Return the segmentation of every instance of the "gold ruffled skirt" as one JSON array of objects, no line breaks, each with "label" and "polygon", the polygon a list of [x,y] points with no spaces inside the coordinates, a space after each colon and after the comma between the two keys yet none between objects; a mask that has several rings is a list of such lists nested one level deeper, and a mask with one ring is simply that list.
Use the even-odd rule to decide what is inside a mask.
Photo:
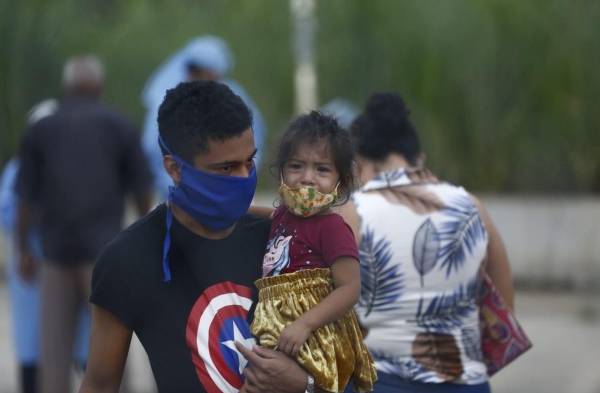
[{"label": "gold ruffled skirt", "polygon": [[[326,325],[313,332],[298,354],[297,360],[304,369],[315,378],[315,384],[326,391],[335,392],[343,392],[351,378],[357,392],[369,392],[373,390],[373,385],[377,378],[373,361],[364,343],[356,315],[352,309],[341,319]],[[259,279],[255,283],[259,291],[259,298],[251,328],[253,334],[258,337],[261,345],[272,349],[276,347],[280,333],[289,324],[317,304],[331,292],[333,288],[330,269],[309,269],[286,274]]]}]

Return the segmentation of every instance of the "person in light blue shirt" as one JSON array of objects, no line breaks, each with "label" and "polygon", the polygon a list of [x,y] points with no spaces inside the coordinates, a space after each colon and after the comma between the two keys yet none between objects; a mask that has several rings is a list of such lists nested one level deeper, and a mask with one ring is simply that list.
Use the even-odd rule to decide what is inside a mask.
[{"label": "person in light blue shirt", "polygon": [[168,194],[168,187],[173,183],[163,169],[163,157],[157,142],[158,134],[158,127],[157,120],[158,108],[164,97],[166,90],[175,87],[179,82],[195,80],[214,80],[225,84],[244,101],[251,111],[253,116],[253,129],[256,146],[258,150],[254,163],[259,166],[263,151],[266,128],[261,114],[257,106],[243,88],[235,81],[226,77],[233,67],[233,57],[227,43],[219,37],[207,35],[195,38],[190,41],[180,50],[168,58],[151,76],[146,83],[142,95],[142,102],[146,109],[146,114],[142,139],[143,149],[147,156],[154,177],[156,197],[160,200],[165,200]]},{"label": "person in light blue shirt", "polygon": [[[10,305],[10,316],[14,351],[18,367],[20,391],[24,393],[32,393],[37,392],[36,385],[39,355],[40,318],[40,294],[38,282],[34,280],[25,281],[18,270],[18,263],[19,257],[14,240],[16,225],[17,198],[14,190],[19,164],[18,158],[12,158],[2,170],[0,180],[0,231],[6,247],[4,251],[4,258],[6,266]],[[74,354],[75,363],[82,369],[85,365],[88,353],[88,340],[90,328],[90,316],[88,310],[82,309]],[[58,105],[56,100],[45,100],[33,108],[29,115],[28,123],[32,124],[55,111]],[[36,260],[42,259],[41,245],[39,234],[35,229],[30,234],[30,243]]]},{"label": "person in light blue shirt", "polygon": [[359,109],[353,104],[349,101],[343,98],[338,97],[329,101],[319,109],[324,113],[334,117],[342,128],[349,130],[351,124],[356,118],[359,114]]}]

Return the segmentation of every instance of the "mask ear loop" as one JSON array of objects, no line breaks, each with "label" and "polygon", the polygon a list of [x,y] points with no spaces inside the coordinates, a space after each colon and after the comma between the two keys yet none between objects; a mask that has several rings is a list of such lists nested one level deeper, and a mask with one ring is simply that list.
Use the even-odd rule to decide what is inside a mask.
[{"label": "mask ear loop", "polygon": [[[170,269],[169,258],[168,259],[171,243],[171,231],[173,219],[173,216],[171,207],[172,197],[174,190],[174,186],[169,186],[169,194],[167,202],[166,223],[166,230],[165,237],[163,243],[162,260],[163,282],[170,282],[172,277]],[[159,134],[158,140],[159,144],[172,156],[177,163],[181,166],[177,156],[173,155],[162,139]]]},{"label": "mask ear loop", "polygon": [[166,231],[165,238],[163,243],[162,262],[163,278],[163,282],[171,282],[171,274],[169,260],[168,256],[169,254],[171,243],[171,230],[172,226],[173,216],[170,204],[171,197],[169,197],[169,205],[167,206],[166,221]]},{"label": "mask ear loop", "polygon": [[280,186],[284,186],[283,185],[287,186],[287,185],[284,180],[283,172],[281,169],[280,174]]},{"label": "mask ear loop", "polygon": [[158,139],[159,146],[166,150],[170,155],[174,155],[173,154],[166,144],[162,138],[159,134]]},{"label": "mask ear loop", "polygon": [[177,164],[180,170],[182,169],[184,162],[181,158],[172,152],[168,147],[160,135],[158,136],[158,140],[159,146],[160,146],[166,150],[166,151],[172,158]]},{"label": "mask ear loop", "polygon": [[338,181],[333,191],[334,197],[334,203],[338,201],[339,199],[339,189],[338,191],[340,184],[341,186],[341,180],[338,180]]}]

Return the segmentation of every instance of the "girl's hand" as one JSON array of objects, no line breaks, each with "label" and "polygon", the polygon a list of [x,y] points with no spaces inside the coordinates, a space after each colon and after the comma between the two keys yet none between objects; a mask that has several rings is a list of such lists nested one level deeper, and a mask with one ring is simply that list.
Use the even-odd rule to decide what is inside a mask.
[{"label": "girl's hand", "polygon": [[306,341],[311,333],[311,329],[300,320],[297,320],[285,327],[281,334],[278,341],[278,350],[291,356],[295,357],[299,352],[301,347]]}]

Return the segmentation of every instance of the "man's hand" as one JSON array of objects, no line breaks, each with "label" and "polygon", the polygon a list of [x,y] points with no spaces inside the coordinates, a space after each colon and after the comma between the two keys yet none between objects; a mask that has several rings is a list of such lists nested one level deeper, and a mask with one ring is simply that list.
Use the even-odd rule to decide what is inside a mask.
[{"label": "man's hand", "polygon": [[277,349],[295,358],[303,345],[311,334],[311,329],[300,320],[302,319],[297,319],[297,320],[285,327],[279,337]]},{"label": "man's hand", "polygon": [[18,266],[18,271],[20,276],[23,280],[27,282],[31,282],[35,278],[37,267],[37,263],[34,257],[30,253],[26,251],[21,251]]},{"label": "man's hand", "polygon": [[239,392],[242,393],[301,393],[305,392],[307,381],[307,373],[297,364],[295,360],[280,352],[271,350],[258,346],[254,346],[251,350],[236,342],[235,344],[237,348],[248,361],[249,363],[244,372],[246,378],[243,386]]}]

